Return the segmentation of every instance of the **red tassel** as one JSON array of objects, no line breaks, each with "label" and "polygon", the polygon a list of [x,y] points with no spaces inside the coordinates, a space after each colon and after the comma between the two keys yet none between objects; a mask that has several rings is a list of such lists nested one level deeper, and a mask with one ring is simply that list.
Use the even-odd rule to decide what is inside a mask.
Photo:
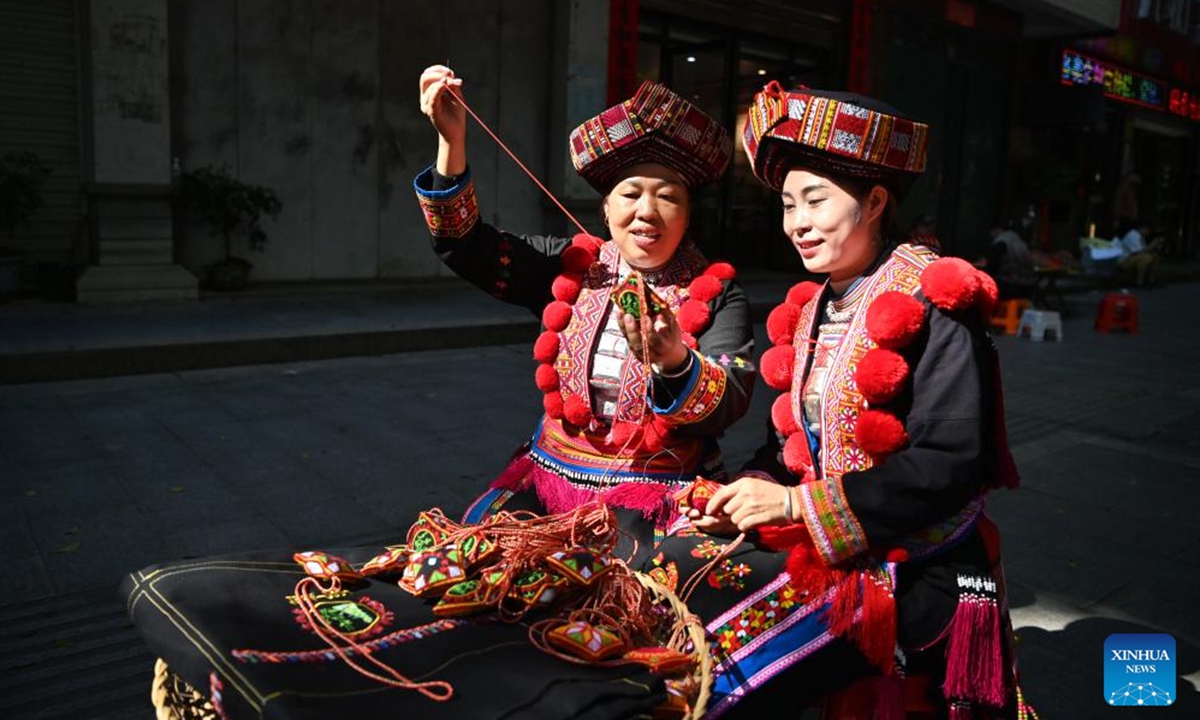
[{"label": "red tassel", "polygon": [[903,679],[899,673],[893,671],[877,679],[877,698],[872,720],[906,720],[906,712]]},{"label": "red tassel", "polygon": [[794,523],[789,525],[761,526],[755,529],[757,536],[755,544],[764,549],[771,552],[780,552],[788,549],[811,538],[807,528],[803,523]]},{"label": "red tassel", "polygon": [[[808,597],[815,597],[826,591],[829,587],[836,583],[845,572],[826,566],[812,545],[810,537],[792,546],[786,561],[786,568],[790,578],[790,584],[801,593],[806,593]],[[807,534],[807,528],[803,524],[796,527],[804,528]]]},{"label": "red tassel", "polygon": [[882,672],[888,672],[894,667],[896,639],[896,618],[895,603],[890,586],[890,581],[877,573],[862,573],[862,613],[861,622],[855,627],[853,639],[863,652],[868,661]]},{"label": "red tassel", "polygon": [[996,708],[1004,707],[1005,698],[1003,643],[999,609],[995,598],[969,592],[961,595],[950,626],[951,630],[946,651],[946,676],[944,689],[947,699],[977,703]]},{"label": "red tassel", "polygon": [[541,333],[535,342],[533,353],[534,359],[541,363],[552,363],[557,357],[559,352],[560,340],[558,334],[548,330]]},{"label": "red tassel", "polygon": [[720,279],[709,275],[701,275],[693,280],[688,286],[689,294],[691,298],[707,303],[716,298],[722,292],[722,285]]}]

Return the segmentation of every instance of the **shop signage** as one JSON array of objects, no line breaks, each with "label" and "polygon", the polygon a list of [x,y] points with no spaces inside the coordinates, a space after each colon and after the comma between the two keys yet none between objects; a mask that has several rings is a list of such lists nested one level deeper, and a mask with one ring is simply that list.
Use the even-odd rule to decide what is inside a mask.
[{"label": "shop signage", "polygon": [[1116,100],[1162,111],[1200,121],[1200,93],[1169,85],[1165,82],[1121,68],[1110,63],[1084,55],[1070,49],[1064,49],[1062,55],[1061,80],[1063,84],[1102,87],[1106,96]]}]

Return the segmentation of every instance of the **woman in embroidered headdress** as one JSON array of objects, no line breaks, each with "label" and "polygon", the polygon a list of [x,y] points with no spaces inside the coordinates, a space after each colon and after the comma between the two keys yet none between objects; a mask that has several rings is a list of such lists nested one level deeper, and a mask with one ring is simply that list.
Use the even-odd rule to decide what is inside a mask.
[{"label": "woman in embroidered headdress", "polygon": [[[505,717],[603,720],[649,713],[672,697],[701,704],[703,682],[692,681],[703,636],[676,604],[668,611],[620,559],[646,553],[677,513],[672,495],[699,475],[721,477],[716,437],[747,410],[754,373],[748,304],[728,264],[707,262],[685,233],[693,190],[720,177],[732,152],[729,135],[718,123],[661,85],[646,82],[633,97],[581,125],[571,135],[571,156],[581,175],[601,193],[610,242],[582,234],[569,238],[515,235],[481,222],[465,157],[462,83],[447,68],[433,67],[421,76],[421,105],[439,131],[438,161],[414,182],[437,252],[452,269],[499,298],[531,308],[547,326],[533,348],[530,385],[543,393],[545,414],[526,445],[459,525],[439,512],[422,513],[395,546],[257,553],[152,566],[131,575],[123,585],[134,621],[166,665],[153,697],[175,697],[185,680],[209,706],[196,717],[261,718]],[[661,673],[680,675],[672,696]]]},{"label": "woman in embroidered headdress", "polygon": [[1006,442],[996,353],[984,327],[997,292],[992,280],[961,259],[940,258],[929,246],[900,241],[890,222],[896,202],[925,166],[928,126],[902,117],[886,104],[856,95],[805,90],[787,92],[773,82],[754,97],[743,136],[755,175],[783,198],[783,229],[808,270],[825,276],[824,284],[799,283],[770,315],[766,327],[772,344],[759,361],[763,381],[781,393],[772,406],[770,439],[744,471],[686,513],[691,522],[662,543],[651,565],[673,578],[704,572],[706,581],[680,593],[707,624],[717,665],[709,715],[755,716],[784,701],[803,707],[826,696],[826,717],[876,717],[904,717],[905,684],[927,683],[913,705],[953,719],[1016,717],[1018,703],[996,528],[982,512],[988,489],[1015,486],[1017,477]]},{"label": "woman in embroidered headdress", "polygon": [[[562,513],[602,494],[646,552],[652,545],[654,527],[662,529],[673,514],[670,493],[699,476],[723,478],[716,438],[747,410],[754,374],[749,306],[729,264],[708,262],[686,236],[692,192],[720,178],[733,150],[729,135],[719,123],[665,87],[647,82],[628,100],[579,125],[570,135],[569,150],[578,173],[601,194],[604,220],[611,242],[580,234],[573,238],[517,235],[481,222],[466,155],[462,80],[446,67],[432,66],[421,75],[421,106],[439,133],[437,162],[415,179],[415,188],[440,258],[458,274],[501,300],[530,308],[545,326],[532,351],[538,364],[531,380],[543,394],[545,413],[527,445],[466,515],[471,522],[502,507]],[[664,304],[644,325],[613,301],[612,295],[634,271]]]}]

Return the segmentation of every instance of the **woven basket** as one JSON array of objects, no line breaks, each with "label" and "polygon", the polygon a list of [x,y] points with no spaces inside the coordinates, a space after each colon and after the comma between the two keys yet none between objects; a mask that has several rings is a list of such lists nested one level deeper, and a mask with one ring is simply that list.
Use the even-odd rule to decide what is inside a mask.
[{"label": "woven basket", "polygon": [[[690,643],[690,651],[697,659],[689,679],[691,687],[697,694],[683,720],[697,720],[704,714],[710,694],[712,681],[712,662],[703,624],[673,592],[641,572],[633,572],[634,577],[647,589],[656,602],[665,603],[676,616],[683,620]],[[157,720],[221,720],[206,697],[171,670],[165,661],[159,657],[155,663],[151,694]]]},{"label": "woven basket", "polygon": [[633,572],[634,577],[649,591],[656,601],[666,603],[675,615],[684,621],[691,648],[691,652],[697,659],[690,679],[697,694],[690,704],[690,711],[684,716],[684,720],[696,720],[704,714],[710,696],[712,681],[712,660],[705,634],[705,629],[702,623],[672,591],[640,572]]},{"label": "woven basket", "polygon": [[220,720],[214,709],[205,696],[191,686],[179,676],[169,669],[165,661],[160,658],[156,659],[151,691],[151,700],[156,712],[156,720]]}]

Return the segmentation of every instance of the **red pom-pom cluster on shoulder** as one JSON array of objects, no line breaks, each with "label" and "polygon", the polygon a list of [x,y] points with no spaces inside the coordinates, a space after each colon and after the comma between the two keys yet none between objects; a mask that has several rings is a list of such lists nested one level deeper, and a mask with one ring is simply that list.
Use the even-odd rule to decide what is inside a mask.
[{"label": "red pom-pom cluster on shoulder", "polygon": [[[587,396],[563,390],[561,377],[556,364],[562,345],[560,334],[569,328],[574,309],[584,286],[584,276],[599,259],[604,240],[580,232],[573,237],[570,244],[559,256],[563,270],[553,281],[551,287],[552,301],[543,309],[542,320],[545,329],[534,342],[533,357],[539,364],[535,373],[535,384],[544,393],[543,404],[547,416],[581,428],[590,427],[596,422]],[[687,297],[676,313],[683,342],[694,350],[697,346],[696,336],[703,332],[711,321],[711,304],[724,290],[723,283],[732,280],[736,274],[731,264],[720,262],[711,264],[687,286]],[[614,424],[607,438],[609,442],[622,448],[633,446],[655,452],[662,449],[669,438],[670,425],[662,418],[650,414],[642,423],[623,421]]]},{"label": "red pom-pom cluster on shoulder", "polygon": [[867,336],[878,346],[864,353],[855,370],[855,384],[870,407],[859,414],[855,422],[855,443],[877,463],[907,445],[908,437],[902,422],[892,411],[882,407],[895,399],[904,390],[910,379],[910,370],[907,360],[899,351],[911,344],[924,328],[927,308],[920,300],[903,292],[887,291],[877,296],[867,308],[864,323]]},{"label": "red pom-pom cluster on shoulder", "polygon": [[815,478],[810,450],[805,433],[801,432],[800,421],[793,410],[789,391],[793,380],[796,351],[793,344],[804,306],[820,292],[821,284],[805,281],[795,285],[788,291],[784,302],[772,310],[767,319],[767,334],[773,346],[763,353],[759,366],[761,377],[768,386],[783,393],[774,401],[771,410],[772,425],[784,438],[783,457],[786,467],[806,482]]},{"label": "red pom-pom cluster on shoulder", "polygon": [[937,307],[948,312],[959,312],[973,307],[989,315],[998,297],[998,290],[993,280],[987,274],[961,258],[945,257],[930,263],[923,271],[921,277],[921,289],[925,296]]}]

